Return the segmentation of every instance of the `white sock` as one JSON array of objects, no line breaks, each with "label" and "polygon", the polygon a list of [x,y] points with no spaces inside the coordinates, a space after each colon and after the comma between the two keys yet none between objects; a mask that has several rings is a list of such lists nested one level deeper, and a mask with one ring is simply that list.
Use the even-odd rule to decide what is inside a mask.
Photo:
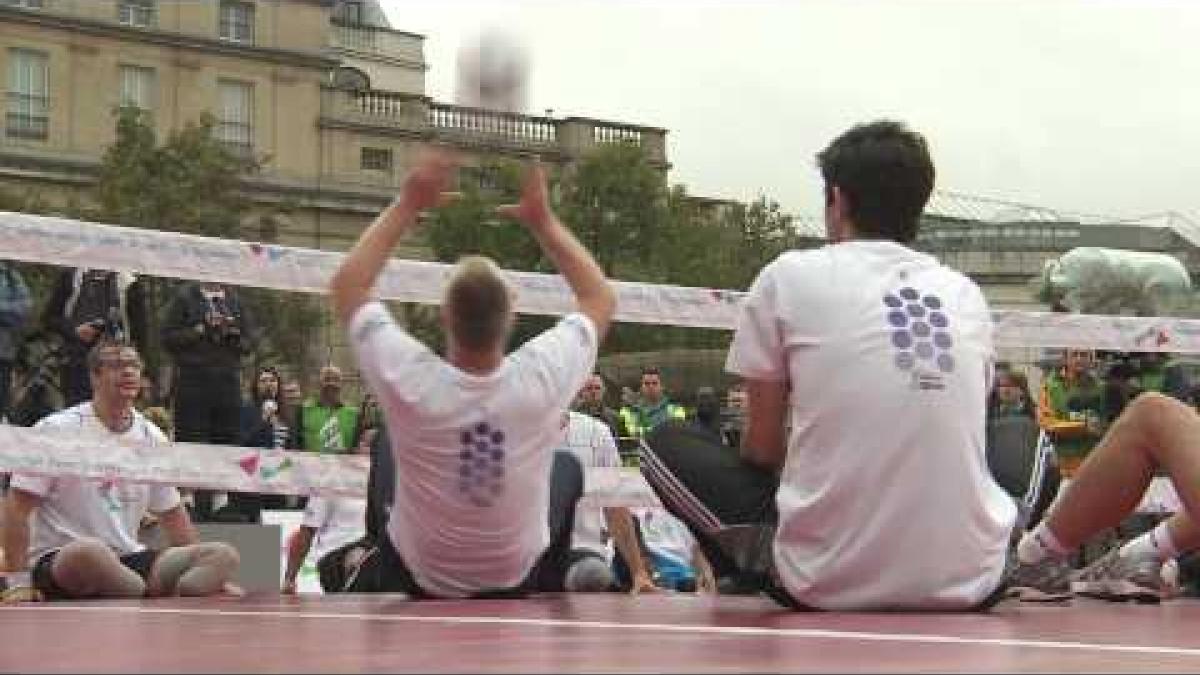
[{"label": "white sock", "polygon": [[1180,553],[1172,538],[1166,521],[1163,521],[1150,531],[1128,542],[1121,547],[1119,555],[1130,558],[1138,559],[1151,557],[1161,562],[1177,557]]},{"label": "white sock", "polygon": [[1048,558],[1065,558],[1071,550],[1064,546],[1050,530],[1044,520],[1033,530],[1025,533],[1022,537],[1017,547],[1017,557],[1021,563],[1029,565],[1040,563]]}]

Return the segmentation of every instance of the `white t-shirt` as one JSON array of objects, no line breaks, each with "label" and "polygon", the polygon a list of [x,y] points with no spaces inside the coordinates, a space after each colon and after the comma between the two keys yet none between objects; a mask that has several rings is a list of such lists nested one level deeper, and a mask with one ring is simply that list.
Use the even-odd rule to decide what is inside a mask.
[{"label": "white t-shirt", "polygon": [[985,404],[993,363],[992,325],[988,305],[976,284],[928,256],[887,241],[856,241],[782,255],[761,271],[744,302],[726,369],[750,379],[790,381],[790,433],[777,501],[780,521],[774,548],[779,576],[790,593],[802,604],[828,609],[916,608],[925,609],[965,608],[980,602],[996,587],[1003,571],[1006,545],[1016,514],[1015,505],[990,476],[985,457]]},{"label": "white t-shirt", "polygon": [[[147,512],[162,513],[180,505],[180,496],[174,487],[152,484],[124,482],[63,476],[51,478],[14,474],[10,486],[38,496],[43,500],[31,516],[30,565],[48,552],[84,538],[97,539],[121,555],[140,551],[146,548],[136,540],[141,520]],[[165,435],[139,412],[134,411],[131,427],[123,433],[110,432],[97,418],[89,401],[42,418],[34,428],[77,432],[80,436],[115,437],[120,441],[141,444],[167,443]]]},{"label": "white t-shirt", "polygon": [[[586,414],[570,411],[562,448],[569,450],[577,457],[585,471],[589,468],[621,467],[621,463],[618,449],[610,428],[600,420]],[[576,510],[572,541],[572,547],[591,551],[608,558],[610,554],[602,507],[581,503]]]},{"label": "white t-shirt", "polygon": [[316,530],[312,548],[312,559],[318,560],[328,552],[361,538],[365,531],[366,500],[361,498],[328,498],[313,494],[308,500],[301,525]]},{"label": "white t-shirt", "polygon": [[506,357],[497,370],[483,376],[466,373],[449,364],[401,329],[382,304],[370,302],[357,311],[350,325],[350,338],[364,376],[379,401],[389,427],[397,471],[396,492],[388,526],[392,542],[422,589],[436,597],[464,597],[483,590],[513,588],[523,581],[549,543],[548,523],[549,477],[553,451],[561,442],[561,416],[593,369],[598,339],[594,323],[583,314],[571,314]]}]

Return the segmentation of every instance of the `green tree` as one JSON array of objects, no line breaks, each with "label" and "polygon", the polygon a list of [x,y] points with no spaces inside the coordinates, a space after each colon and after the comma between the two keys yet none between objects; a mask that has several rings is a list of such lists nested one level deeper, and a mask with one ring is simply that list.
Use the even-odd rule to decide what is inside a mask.
[{"label": "green tree", "polygon": [[613,143],[598,146],[582,159],[564,181],[561,191],[561,208],[566,221],[610,278],[644,279],[664,241],[663,234],[669,219],[667,186],[664,173],[651,165],[640,147],[627,143]]},{"label": "green tree", "polygon": [[751,204],[735,203],[723,213],[722,223],[730,248],[730,259],[736,261],[735,265],[727,266],[729,275],[724,281],[727,288],[747,289],[760,269],[784,251],[805,246],[807,242],[797,233],[795,219],[791,215],[783,213],[778,203],[761,195]]},{"label": "green tree", "polygon": [[459,197],[447,205],[432,211],[427,221],[426,240],[436,260],[446,263],[454,263],[465,254],[480,254],[492,258],[503,268],[531,271],[543,266],[542,255],[536,242],[520,223],[495,215],[496,206],[519,201],[522,174],[521,167],[515,163],[502,161],[485,164],[479,167],[465,167],[459,171]]},{"label": "green tree", "polygon": [[[126,226],[228,238],[240,238],[241,224],[251,218],[253,204],[242,188],[242,180],[260,170],[262,160],[235,152],[213,136],[214,119],[208,114],[178,130],[160,144],[142,112],[127,106],[116,112],[116,139],[104,154],[95,193],[98,220]],[[256,359],[299,368],[308,365],[311,349],[326,320],[319,299],[295,293],[281,293],[259,289],[244,289],[243,298],[261,330]],[[153,373],[162,367],[162,351],[158,339],[161,326],[161,311],[170,298],[178,282],[144,275],[148,305],[149,330],[146,360]]]},{"label": "green tree", "polygon": [[96,192],[100,218],[126,226],[220,237],[235,237],[239,232],[239,226],[252,204],[239,187],[243,178],[258,171],[261,165],[257,159],[238,155],[212,136],[215,120],[207,113],[170,136],[160,146],[142,111],[132,107],[124,107],[117,110],[116,139],[103,156]]},{"label": "green tree", "polygon": [[[427,223],[426,240],[437,261],[454,264],[462,255],[479,254],[490,257],[502,268],[522,271],[553,272],[536,241],[521,223],[496,215],[496,206],[518,202],[524,172],[517,162],[500,160],[484,163],[478,167],[464,167],[459,174],[459,197],[449,204],[431,212]],[[426,337],[432,348],[440,350],[444,347],[444,338],[437,323],[437,315],[407,307],[403,313],[411,330]],[[524,314],[518,317],[513,333],[513,344],[519,344],[551,325],[553,318]]]},{"label": "green tree", "polygon": [[[553,192],[557,212],[593,254],[610,279],[714,288],[745,289],[761,267],[779,253],[798,244],[791,217],[765,196],[751,203],[715,202],[691,197],[682,185],[668,189],[663,171],[651,165],[637,145],[617,143],[598,146],[564,174]],[[518,200],[521,176],[518,164],[501,162],[461,171],[458,201],[434,211],[427,222],[426,240],[436,259],[450,264],[466,253],[486,254],[507,269],[554,272],[522,225],[495,217],[495,206]],[[722,348],[728,344],[729,332],[618,323],[604,343],[605,353],[682,348]],[[411,329],[429,334],[432,345],[442,346],[435,315],[408,311]],[[545,328],[553,318],[522,315],[513,339],[517,342]]]}]

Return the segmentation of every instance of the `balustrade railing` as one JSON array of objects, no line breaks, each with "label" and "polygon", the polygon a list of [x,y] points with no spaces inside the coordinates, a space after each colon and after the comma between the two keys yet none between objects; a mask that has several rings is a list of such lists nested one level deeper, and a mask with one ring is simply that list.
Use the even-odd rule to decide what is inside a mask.
[{"label": "balustrade railing", "polygon": [[539,151],[557,151],[567,156],[583,156],[591,146],[618,143],[630,143],[642,149],[653,161],[665,161],[664,133],[654,129],[581,118],[558,119],[433,102],[426,97],[410,94],[375,90],[353,91],[327,89],[325,93],[327,105],[325,114],[335,119],[341,117],[359,123],[426,133],[463,143]]},{"label": "balustrade railing", "polygon": [[549,145],[558,143],[557,124],[554,120],[509,113],[435,103],[429,106],[429,125],[439,131],[459,134],[489,136],[520,144]]},{"label": "balustrade railing", "polygon": [[640,146],[643,142],[643,132],[638,129],[623,126],[611,125],[598,125],[593,128],[593,140],[596,144],[617,143],[627,143]]}]

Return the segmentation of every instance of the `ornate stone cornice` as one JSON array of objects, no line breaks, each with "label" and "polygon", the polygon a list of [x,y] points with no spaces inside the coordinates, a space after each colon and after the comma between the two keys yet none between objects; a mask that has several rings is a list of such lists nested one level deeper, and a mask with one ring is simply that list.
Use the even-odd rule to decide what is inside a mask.
[{"label": "ornate stone cornice", "polygon": [[207,53],[234,56],[289,65],[325,70],[335,67],[339,62],[317,51],[311,52],[274,48],[223,41],[218,39],[148,28],[133,27],[90,19],[65,15],[39,10],[30,10],[0,5],[0,22],[17,23],[67,31],[78,34],[107,37],[168,47],[184,48]]}]

